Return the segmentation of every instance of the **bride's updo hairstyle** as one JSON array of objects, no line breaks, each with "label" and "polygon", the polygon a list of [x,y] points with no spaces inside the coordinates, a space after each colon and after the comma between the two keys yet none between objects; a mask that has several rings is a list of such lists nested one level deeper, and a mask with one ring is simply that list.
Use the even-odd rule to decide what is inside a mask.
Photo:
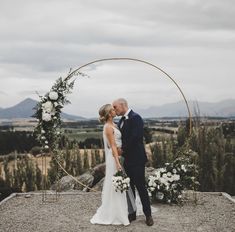
[{"label": "bride's updo hairstyle", "polygon": [[105,123],[108,119],[109,118],[109,114],[112,108],[112,105],[110,104],[106,104],[102,106],[99,110],[99,120],[101,123]]}]

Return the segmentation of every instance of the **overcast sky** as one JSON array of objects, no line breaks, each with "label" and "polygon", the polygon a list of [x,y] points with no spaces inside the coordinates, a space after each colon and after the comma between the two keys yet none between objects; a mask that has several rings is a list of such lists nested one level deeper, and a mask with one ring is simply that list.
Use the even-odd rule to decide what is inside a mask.
[{"label": "overcast sky", "polygon": [[[180,86],[188,99],[212,102],[234,98],[235,74],[235,5],[233,0],[128,0],[82,0],[0,0],[0,107],[9,107],[28,97],[37,99],[36,90],[41,94],[46,93],[58,77],[66,75],[70,68],[76,68],[86,63],[100,58],[119,57],[130,57],[146,60],[158,66],[171,75]],[[126,97],[132,108],[147,108],[151,106],[178,101],[182,99],[178,90],[170,80],[159,71],[141,63],[125,61],[108,61],[81,70],[91,78],[78,77],[73,93],[69,98],[73,103],[65,108],[65,112],[85,116],[97,116],[97,110],[101,105],[109,102],[118,97]]]}]

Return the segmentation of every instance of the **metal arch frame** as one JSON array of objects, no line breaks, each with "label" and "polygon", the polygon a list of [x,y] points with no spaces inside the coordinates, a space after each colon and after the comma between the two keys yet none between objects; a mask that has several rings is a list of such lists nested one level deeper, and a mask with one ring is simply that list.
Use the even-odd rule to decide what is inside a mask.
[{"label": "metal arch frame", "polygon": [[192,130],[192,118],[191,113],[188,102],[185,96],[185,95],[180,87],[177,83],[169,74],[159,67],[147,61],[139,59],[126,57],[111,57],[113,58],[108,58],[98,59],[85,64],[72,71],[65,79],[70,79],[75,73],[80,71],[83,68],[93,64],[96,63],[107,61],[112,61],[116,60],[120,61],[124,60],[137,62],[146,64],[158,70],[164,74],[165,74],[166,77],[172,81],[180,92],[180,93],[183,98],[187,109],[189,120],[189,134],[191,134]]},{"label": "metal arch frame", "polygon": [[[85,64],[70,72],[64,80],[68,80],[73,77],[76,73],[80,73],[79,71],[83,68],[96,63],[107,61],[120,61],[124,60],[128,61],[132,61],[146,64],[158,70],[164,74],[165,74],[166,77],[172,81],[180,92],[180,93],[183,98],[188,112],[189,124],[189,135],[191,135],[192,129],[192,118],[190,109],[186,98],[182,90],[175,80],[166,72],[164,70],[157,66],[147,61],[139,59],[126,57],[111,57],[113,58],[108,58],[98,59]],[[79,182],[63,168],[59,161],[56,159],[57,165],[61,167],[64,172],[70,176],[80,184],[82,184],[84,187],[84,184]],[[45,186],[43,186],[44,188],[42,201],[44,202],[48,201],[46,199],[47,193],[45,189]],[[46,156],[42,157],[42,167],[45,166],[45,170],[46,168]],[[58,199],[58,192],[57,185],[56,190],[56,195],[55,199],[51,202],[57,201]],[[197,196],[196,198],[195,188],[194,190],[194,195],[195,203]],[[43,160],[44,157],[45,160]]]}]

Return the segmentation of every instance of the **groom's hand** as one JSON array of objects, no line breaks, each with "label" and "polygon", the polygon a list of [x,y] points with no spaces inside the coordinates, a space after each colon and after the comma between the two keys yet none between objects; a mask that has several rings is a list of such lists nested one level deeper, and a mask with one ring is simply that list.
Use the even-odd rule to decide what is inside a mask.
[{"label": "groom's hand", "polygon": [[123,152],[121,148],[116,149],[118,150],[118,155],[121,156]]}]

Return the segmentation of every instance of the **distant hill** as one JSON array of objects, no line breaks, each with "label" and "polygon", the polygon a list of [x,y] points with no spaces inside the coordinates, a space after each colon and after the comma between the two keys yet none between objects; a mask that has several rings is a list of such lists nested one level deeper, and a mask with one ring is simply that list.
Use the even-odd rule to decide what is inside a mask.
[{"label": "distant hill", "polygon": [[[7,108],[0,108],[0,118],[3,119],[26,118],[31,118],[35,111],[33,108],[36,106],[37,103],[38,102],[30,98],[28,98],[19,103],[14,106]],[[85,120],[85,118],[83,117],[62,113],[61,116],[63,119],[72,120]]]},{"label": "distant hill", "polygon": [[[235,115],[235,99],[230,99],[226,100],[214,103],[204,102],[188,101],[189,107],[192,114],[193,115],[195,115],[195,108],[197,112],[197,110],[199,106],[200,116],[222,117],[234,117]],[[146,109],[137,109],[136,111],[140,113],[143,117],[183,117],[188,115],[186,106],[184,101],[178,101],[180,102],[166,104],[159,106],[153,106]]]},{"label": "distant hill", "polygon": [[[188,101],[188,102],[192,115],[194,115],[198,105],[200,112],[200,116],[217,117],[235,117],[235,98],[226,100],[214,103],[204,102]],[[145,118],[154,117],[183,117],[188,116],[187,109],[184,101],[180,101],[174,103],[164,104],[160,106],[153,106],[146,109],[134,109],[139,113]],[[14,106],[7,108],[0,108],[0,119],[28,118],[30,118],[34,113],[33,109],[38,102],[30,98],[28,98],[23,101],[19,103]],[[87,120],[86,118],[79,116],[62,113],[61,115],[63,119],[72,120]]]}]

